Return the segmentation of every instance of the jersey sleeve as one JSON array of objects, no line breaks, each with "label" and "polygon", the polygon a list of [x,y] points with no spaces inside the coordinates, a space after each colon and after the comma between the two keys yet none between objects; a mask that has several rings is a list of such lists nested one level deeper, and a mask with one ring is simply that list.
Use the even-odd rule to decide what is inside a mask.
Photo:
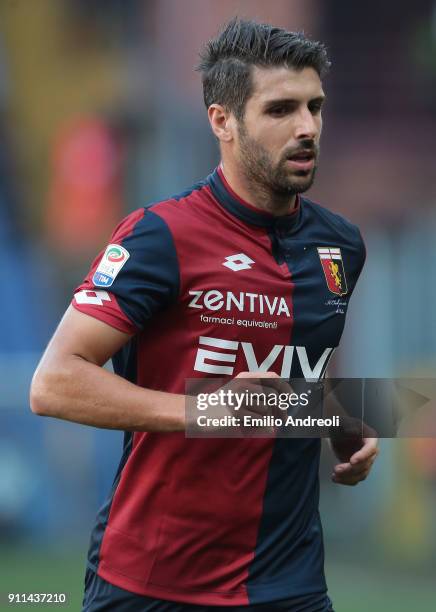
[{"label": "jersey sleeve", "polygon": [[164,309],[177,299],[179,291],[179,271],[177,255],[172,235],[165,221],[150,209],[143,208],[132,213],[122,221],[111,236],[110,243],[95,259],[85,280],[75,291],[72,305],[78,310],[96,318],[126,333],[134,334],[143,329],[148,320],[156,313]]},{"label": "jersey sleeve", "polygon": [[365,264],[367,252],[365,243],[361,233],[359,229],[357,229],[358,235],[358,245],[359,259],[357,277],[356,282],[359,277],[362,271]]},{"label": "jersey sleeve", "polygon": [[366,259],[366,247],[361,232],[356,226],[352,226],[354,230],[354,239],[350,246],[351,260],[350,274],[349,275],[350,285],[349,296],[351,297],[354,292],[356,286],[363,269]]}]

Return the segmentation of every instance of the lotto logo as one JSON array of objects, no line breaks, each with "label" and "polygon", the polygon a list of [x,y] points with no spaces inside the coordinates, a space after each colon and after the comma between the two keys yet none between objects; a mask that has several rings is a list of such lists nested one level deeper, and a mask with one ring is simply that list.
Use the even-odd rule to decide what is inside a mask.
[{"label": "lotto logo", "polygon": [[256,262],[250,258],[246,255],[242,253],[226,257],[225,261],[222,265],[234,271],[239,271],[247,269],[251,269],[252,265]]},{"label": "lotto logo", "polygon": [[107,292],[99,290],[98,291],[88,290],[83,290],[74,295],[77,304],[89,304],[102,306],[104,301],[111,301],[111,297]]}]

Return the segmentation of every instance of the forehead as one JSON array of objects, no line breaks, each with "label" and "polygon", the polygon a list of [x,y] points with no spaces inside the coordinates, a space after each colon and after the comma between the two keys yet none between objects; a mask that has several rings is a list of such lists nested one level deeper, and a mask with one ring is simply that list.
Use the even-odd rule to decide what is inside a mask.
[{"label": "forehead", "polygon": [[261,104],[276,99],[287,99],[304,100],[318,97],[323,95],[322,83],[318,74],[315,69],[309,67],[298,70],[284,66],[276,67],[262,67],[254,66],[252,71],[253,87],[253,93],[249,101]]}]

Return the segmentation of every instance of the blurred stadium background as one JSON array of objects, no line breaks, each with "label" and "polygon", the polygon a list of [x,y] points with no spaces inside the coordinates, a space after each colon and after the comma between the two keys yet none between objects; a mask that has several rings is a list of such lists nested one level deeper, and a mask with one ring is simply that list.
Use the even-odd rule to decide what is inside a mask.
[{"label": "blurred stadium background", "polygon": [[[221,23],[236,14],[300,30],[327,42],[334,68],[324,84],[328,95],[320,170],[311,197],[362,226],[368,249],[367,265],[353,302],[335,370],[337,376],[433,376],[436,359],[435,284],[436,254],[436,1],[371,0],[361,3],[338,0],[66,0],[0,0],[0,258],[2,265],[0,312],[0,592],[67,592],[71,609],[79,610],[88,536],[98,507],[107,491],[121,450],[122,433],[101,431],[33,416],[28,409],[28,385],[38,358],[89,263],[103,245],[117,219],[138,207],[182,189],[208,173],[219,159],[202,104],[200,81],[193,69],[200,45],[215,33]],[[381,441],[381,455],[370,479],[355,489],[341,488],[329,482],[332,457],[327,450],[322,462],[322,512],[326,543],[326,570],[337,612],[429,611],[436,609],[436,445],[434,439]]]}]

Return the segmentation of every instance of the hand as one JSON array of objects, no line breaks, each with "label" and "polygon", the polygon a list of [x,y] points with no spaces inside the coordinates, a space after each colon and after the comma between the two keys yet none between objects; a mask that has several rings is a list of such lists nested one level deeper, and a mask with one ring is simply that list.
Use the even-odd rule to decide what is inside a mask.
[{"label": "hand", "polygon": [[363,446],[351,456],[348,462],[338,464],[334,467],[334,471],[332,475],[332,481],[339,484],[353,486],[366,479],[379,452],[377,446],[378,438],[362,438]]},{"label": "hand", "polygon": [[278,400],[271,405],[272,397],[281,394],[289,395],[292,391],[292,389],[286,380],[281,379],[277,373],[269,371],[253,371],[251,372],[241,372],[229,383],[229,387],[234,391],[239,392],[243,394],[247,393],[249,397],[255,398],[261,394],[268,397],[267,403],[253,401],[249,401],[241,406],[237,413],[243,424],[248,417],[248,424],[241,425],[240,430],[240,435],[251,437],[271,437],[276,435],[276,427],[267,420],[266,424],[253,424],[252,418],[259,420],[259,417],[270,417],[273,423],[275,417],[282,416],[282,412],[278,408]]},{"label": "hand", "polygon": [[[219,388],[207,388],[207,392],[199,393],[197,389],[193,395],[188,397],[188,404],[189,408],[186,422],[191,434],[212,435],[227,435],[263,437],[270,437],[274,435],[276,430],[273,419],[268,419],[275,416],[277,402],[271,406],[268,400],[283,393],[287,395],[292,392],[292,388],[274,372],[255,371],[257,372],[242,372]],[[199,409],[197,400],[201,401],[202,405]]]}]

